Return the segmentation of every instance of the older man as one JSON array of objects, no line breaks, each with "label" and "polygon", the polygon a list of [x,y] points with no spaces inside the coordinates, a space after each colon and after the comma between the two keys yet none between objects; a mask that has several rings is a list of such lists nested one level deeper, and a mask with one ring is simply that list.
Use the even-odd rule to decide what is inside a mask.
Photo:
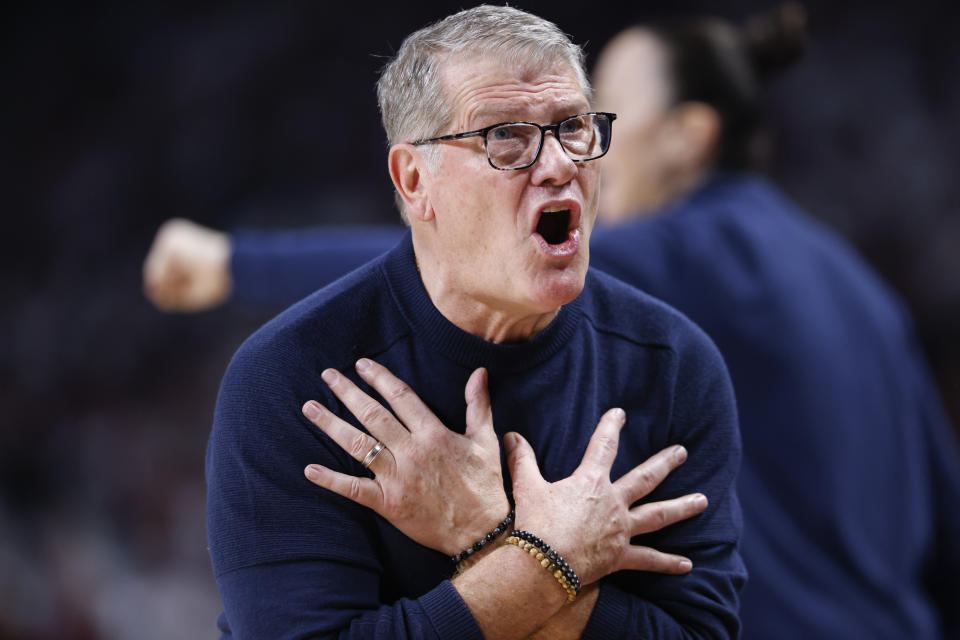
[{"label": "older man", "polygon": [[[709,339],[676,312],[601,274],[587,274],[588,242],[597,208],[598,163],[609,146],[613,114],[592,113],[580,50],[550,23],[507,6],[466,10],[409,36],[380,79],[378,95],[391,146],[388,167],[411,232],[393,251],[288,310],[250,338],[235,356],[223,380],[208,451],[208,524],[213,565],[226,611],[219,624],[224,636],[286,638],[315,636],[424,637],[679,637],[693,630],[720,638],[737,635],[737,594],[745,576],[737,549],[741,518],[733,489],[740,455],[732,391],[723,363]],[[516,516],[512,524],[501,478],[497,437],[504,429]],[[401,423],[366,396],[376,390],[393,406]],[[690,453],[683,473],[667,475]],[[357,429],[351,413],[360,417],[369,435]],[[466,387],[467,410],[456,400]]]}]

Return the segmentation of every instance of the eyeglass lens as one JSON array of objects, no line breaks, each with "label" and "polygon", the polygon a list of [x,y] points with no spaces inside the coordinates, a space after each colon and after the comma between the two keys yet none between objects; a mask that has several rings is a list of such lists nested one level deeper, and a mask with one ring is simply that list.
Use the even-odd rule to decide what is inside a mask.
[{"label": "eyeglass lens", "polygon": [[[541,144],[542,131],[538,126],[524,123],[515,123],[495,127],[488,132],[486,138],[487,153],[492,164],[501,169],[511,169],[530,165],[534,162]],[[585,114],[566,119],[560,122],[557,129],[559,141],[571,159],[579,161],[588,160],[602,156],[609,146],[610,134],[610,119],[604,115]]]}]

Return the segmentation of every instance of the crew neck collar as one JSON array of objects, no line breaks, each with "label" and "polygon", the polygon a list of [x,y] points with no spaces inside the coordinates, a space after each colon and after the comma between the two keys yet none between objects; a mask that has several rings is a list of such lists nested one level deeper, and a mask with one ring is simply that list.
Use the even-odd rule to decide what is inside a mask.
[{"label": "crew neck collar", "polygon": [[581,315],[580,311],[582,294],[569,304],[563,306],[551,323],[528,341],[501,344],[490,342],[462,330],[440,313],[429,297],[417,269],[411,235],[409,230],[400,244],[386,256],[383,267],[392,295],[402,314],[417,336],[448,358],[467,368],[486,367],[491,370],[517,371],[532,367],[552,357],[572,338]]}]

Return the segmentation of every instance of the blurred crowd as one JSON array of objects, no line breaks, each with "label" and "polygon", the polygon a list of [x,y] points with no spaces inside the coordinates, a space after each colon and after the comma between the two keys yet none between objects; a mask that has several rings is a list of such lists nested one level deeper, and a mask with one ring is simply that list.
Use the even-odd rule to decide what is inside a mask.
[{"label": "blurred crowd", "polygon": [[[162,315],[145,300],[140,289],[140,266],[158,224],[176,214],[220,229],[393,222],[397,219],[384,166],[384,143],[373,93],[376,71],[406,33],[450,9],[440,3],[378,7],[362,16],[333,13],[322,4],[301,2],[253,6],[212,5],[174,10],[160,5],[21,7],[4,21],[2,68],[9,83],[2,124],[6,192],[1,321],[7,337],[0,348],[2,419],[0,423],[0,639],[163,638],[212,636],[219,604],[206,552],[203,458],[218,383],[233,349],[268,316],[268,311],[231,307],[191,316]],[[776,137],[773,176],[804,208],[847,237],[908,303],[954,425],[960,421],[960,189],[954,175],[960,164],[960,94],[957,8],[933,1],[912,5],[807,3],[811,37],[806,58],[772,87]],[[657,14],[583,10],[582,3],[524,3],[519,5],[555,21],[592,55],[627,22]],[[694,2],[671,3],[673,11],[719,13],[737,19],[766,4],[743,1],[717,7]]]}]

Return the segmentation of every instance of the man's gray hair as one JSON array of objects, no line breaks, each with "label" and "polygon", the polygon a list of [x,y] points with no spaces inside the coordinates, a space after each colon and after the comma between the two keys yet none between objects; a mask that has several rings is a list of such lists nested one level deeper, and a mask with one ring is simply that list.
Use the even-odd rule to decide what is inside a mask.
[{"label": "man's gray hair", "polygon": [[473,55],[492,56],[501,61],[519,62],[528,68],[545,70],[558,63],[566,63],[575,74],[588,100],[592,97],[584,66],[584,56],[581,48],[573,43],[555,24],[529,13],[507,6],[482,5],[455,14],[415,32],[404,40],[395,58],[385,66],[377,85],[378,100],[389,144],[408,142],[441,134],[450,123],[454,114],[442,81],[441,64],[452,55],[468,57]]}]

